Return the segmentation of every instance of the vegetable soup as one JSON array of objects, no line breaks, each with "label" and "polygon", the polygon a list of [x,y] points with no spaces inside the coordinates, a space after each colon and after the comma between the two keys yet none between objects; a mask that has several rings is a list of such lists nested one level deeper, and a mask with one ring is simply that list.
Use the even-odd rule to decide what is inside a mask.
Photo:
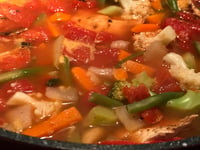
[{"label": "vegetable soup", "polygon": [[8,0],[0,0],[0,127],[13,132],[44,139],[91,144],[112,144],[116,145],[127,144],[144,144],[178,140],[195,136],[200,136],[200,129],[198,125],[200,121],[200,63],[200,0],[194,0]]}]

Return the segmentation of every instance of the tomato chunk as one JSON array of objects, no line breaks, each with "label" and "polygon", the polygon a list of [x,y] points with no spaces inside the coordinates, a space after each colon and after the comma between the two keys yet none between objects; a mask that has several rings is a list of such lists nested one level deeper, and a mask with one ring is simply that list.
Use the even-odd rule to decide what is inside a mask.
[{"label": "tomato chunk", "polygon": [[149,124],[154,124],[160,122],[162,120],[163,116],[162,112],[158,109],[156,108],[152,108],[154,109],[150,109],[145,111],[141,113],[141,116],[144,121]]},{"label": "tomato chunk", "polygon": [[9,71],[18,69],[22,68],[26,66],[30,63],[31,59],[31,53],[29,49],[17,49],[12,51],[6,52],[4,52],[0,57],[0,71]]}]

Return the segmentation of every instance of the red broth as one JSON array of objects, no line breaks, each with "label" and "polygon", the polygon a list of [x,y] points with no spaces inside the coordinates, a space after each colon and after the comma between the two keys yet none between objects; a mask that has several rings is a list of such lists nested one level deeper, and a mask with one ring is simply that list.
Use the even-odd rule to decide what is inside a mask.
[{"label": "red broth", "polygon": [[142,144],[178,140],[189,137],[200,135],[199,126],[199,104],[198,100],[200,96],[199,67],[200,41],[200,15],[198,1],[166,0],[127,1],[119,0],[120,2],[95,0],[27,0],[12,0],[8,2],[3,0],[0,4],[0,112],[0,127],[17,133],[44,139],[59,140],[69,142],[96,144]]}]

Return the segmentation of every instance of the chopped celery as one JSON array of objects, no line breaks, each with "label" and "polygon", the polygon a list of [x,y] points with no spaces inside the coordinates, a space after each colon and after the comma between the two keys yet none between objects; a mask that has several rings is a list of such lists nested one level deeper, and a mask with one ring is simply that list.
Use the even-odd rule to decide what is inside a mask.
[{"label": "chopped celery", "polygon": [[196,67],[196,63],[194,55],[188,52],[186,53],[182,56],[188,68],[193,69],[197,68]]},{"label": "chopped celery", "polygon": [[147,87],[150,88],[152,85],[154,81],[154,79],[148,76],[146,72],[142,72],[136,75],[136,76],[132,81],[133,85],[136,86],[140,86],[138,85],[143,84]]},{"label": "chopped celery", "polygon": [[113,16],[120,15],[123,11],[123,9],[121,7],[113,5],[109,5],[111,6],[108,6],[98,11],[98,13],[109,16]]},{"label": "chopped celery", "polygon": [[169,101],[168,102],[166,105],[167,107],[172,108],[176,110],[180,110],[189,112],[198,111],[200,110],[200,99],[199,101],[200,96],[200,92],[196,92],[191,90],[188,90],[186,94],[183,96],[176,99],[173,99]]},{"label": "chopped celery", "polygon": [[92,125],[103,126],[107,126],[115,124],[117,120],[117,117],[114,111],[115,110],[113,110],[109,108],[107,108],[103,106],[96,106],[92,108],[88,114],[87,119],[87,124]]}]

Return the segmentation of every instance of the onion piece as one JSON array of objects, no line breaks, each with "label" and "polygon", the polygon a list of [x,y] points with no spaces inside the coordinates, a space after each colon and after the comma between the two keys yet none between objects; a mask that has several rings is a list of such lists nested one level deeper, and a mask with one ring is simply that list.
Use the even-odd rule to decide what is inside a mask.
[{"label": "onion piece", "polygon": [[135,131],[143,127],[146,124],[143,121],[136,116],[133,116],[129,113],[127,111],[125,106],[120,106],[122,107],[116,107],[115,110],[117,116],[120,121],[128,131]]},{"label": "onion piece", "polygon": [[60,100],[64,102],[74,102],[78,101],[78,91],[74,88],[69,86],[69,87],[59,86],[61,87],[47,87],[45,92],[45,96],[49,97],[48,98]]},{"label": "onion piece", "polygon": [[54,65],[58,70],[59,66],[60,56],[62,56],[62,51],[64,47],[64,38],[65,40],[64,36],[59,36],[55,41],[53,47],[53,53]]},{"label": "onion piece", "polygon": [[110,48],[114,48],[123,49],[125,50],[129,48],[128,47],[130,43],[131,42],[120,40],[116,40],[118,41],[113,41],[110,46],[112,47]]},{"label": "onion piece", "polygon": [[99,76],[111,78],[113,77],[113,69],[111,68],[100,68],[94,67],[90,67],[89,66],[88,71],[93,73]]}]

